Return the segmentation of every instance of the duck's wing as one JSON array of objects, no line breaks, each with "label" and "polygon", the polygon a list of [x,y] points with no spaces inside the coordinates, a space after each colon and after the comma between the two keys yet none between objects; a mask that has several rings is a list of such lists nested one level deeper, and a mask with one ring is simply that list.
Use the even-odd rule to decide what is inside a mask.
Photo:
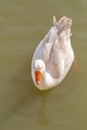
[{"label": "duck's wing", "polygon": [[[55,37],[57,33],[57,28],[54,26],[50,29],[50,30],[46,35],[42,41],[40,42],[35,51],[33,58],[36,59],[42,59],[45,63],[45,65],[48,61],[51,53],[51,50],[53,46],[55,39]],[[56,23],[54,23],[54,18],[53,21],[54,25]]]},{"label": "duck's wing", "polygon": [[54,16],[53,22],[56,29],[57,30],[55,34],[52,48],[50,54],[49,62],[48,63],[47,68],[49,72],[49,74],[50,72],[52,76],[53,74],[53,76],[58,78],[59,77],[62,75],[63,75],[66,65],[68,68],[69,64],[68,66],[67,64],[72,61],[69,61],[69,58],[70,60],[72,54],[70,53],[72,53],[71,50],[71,45],[70,41],[71,31],[72,20],[71,19],[66,17],[65,15],[64,17],[63,17],[58,21],[60,22],[57,22],[55,17]]}]

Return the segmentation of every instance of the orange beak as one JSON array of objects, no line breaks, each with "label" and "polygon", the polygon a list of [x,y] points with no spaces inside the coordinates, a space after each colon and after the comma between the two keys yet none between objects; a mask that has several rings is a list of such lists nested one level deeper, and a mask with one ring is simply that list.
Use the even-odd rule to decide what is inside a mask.
[{"label": "orange beak", "polygon": [[35,71],[35,76],[36,84],[39,85],[40,84],[41,76],[42,78],[42,73],[39,71]]}]

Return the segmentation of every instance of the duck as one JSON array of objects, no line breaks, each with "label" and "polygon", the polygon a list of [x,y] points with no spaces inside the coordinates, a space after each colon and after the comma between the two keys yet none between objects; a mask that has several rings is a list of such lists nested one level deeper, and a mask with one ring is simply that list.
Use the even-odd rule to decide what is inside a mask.
[{"label": "duck", "polygon": [[59,85],[61,83],[68,73],[71,67],[74,60],[74,52],[71,43],[71,38],[70,38],[72,34],[71,31],[72,19],[65,16],[61,17],[59,21],[58,22],[55,16],[53,16],[53,25],[49,31],[45,36],[40,42],[36,48],[34,53],[33,56],[31,64],[31,73],[34,84],[39,90],[47,90],[54,87]]}]

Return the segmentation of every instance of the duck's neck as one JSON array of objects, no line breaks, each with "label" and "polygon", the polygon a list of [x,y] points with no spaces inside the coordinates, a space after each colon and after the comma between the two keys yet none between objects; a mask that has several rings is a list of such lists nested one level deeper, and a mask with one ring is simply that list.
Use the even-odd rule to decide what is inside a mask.
[{"label": "duck's neck", "polygon": [[43,75],[40,86],[39,87],[38,85],[39,89],[44,90],[48,89],[54,86],[59,84],[64,78],[66,74],[68,71],[66,71],[64,75],[60,76],[59,78],[55,78],[49,73],[45,71],[44,70]]},{"label": "duck's neck", "polygon": [[45,86],[50,88],[51,87],[55,85],[56,85],[57,81],[57,79],[53,78],[51,74],[45,71],[44,71],[42,80],[42,84]]}]

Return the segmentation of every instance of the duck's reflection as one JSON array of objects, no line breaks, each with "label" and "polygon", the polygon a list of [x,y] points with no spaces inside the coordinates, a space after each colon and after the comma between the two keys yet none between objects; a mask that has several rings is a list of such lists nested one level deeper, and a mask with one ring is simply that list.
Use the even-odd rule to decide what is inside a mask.
[{"label": "duck's reflection", "polygon": [[45,126],[49,125],[50,121],[48,115],[46,111],[47,109],[47,104],[49,97],[51,93],[51,91],[46,91],[48,92],[40,93],[41,99],[41,103],[38,114],[37,124],[41,126]]}]

